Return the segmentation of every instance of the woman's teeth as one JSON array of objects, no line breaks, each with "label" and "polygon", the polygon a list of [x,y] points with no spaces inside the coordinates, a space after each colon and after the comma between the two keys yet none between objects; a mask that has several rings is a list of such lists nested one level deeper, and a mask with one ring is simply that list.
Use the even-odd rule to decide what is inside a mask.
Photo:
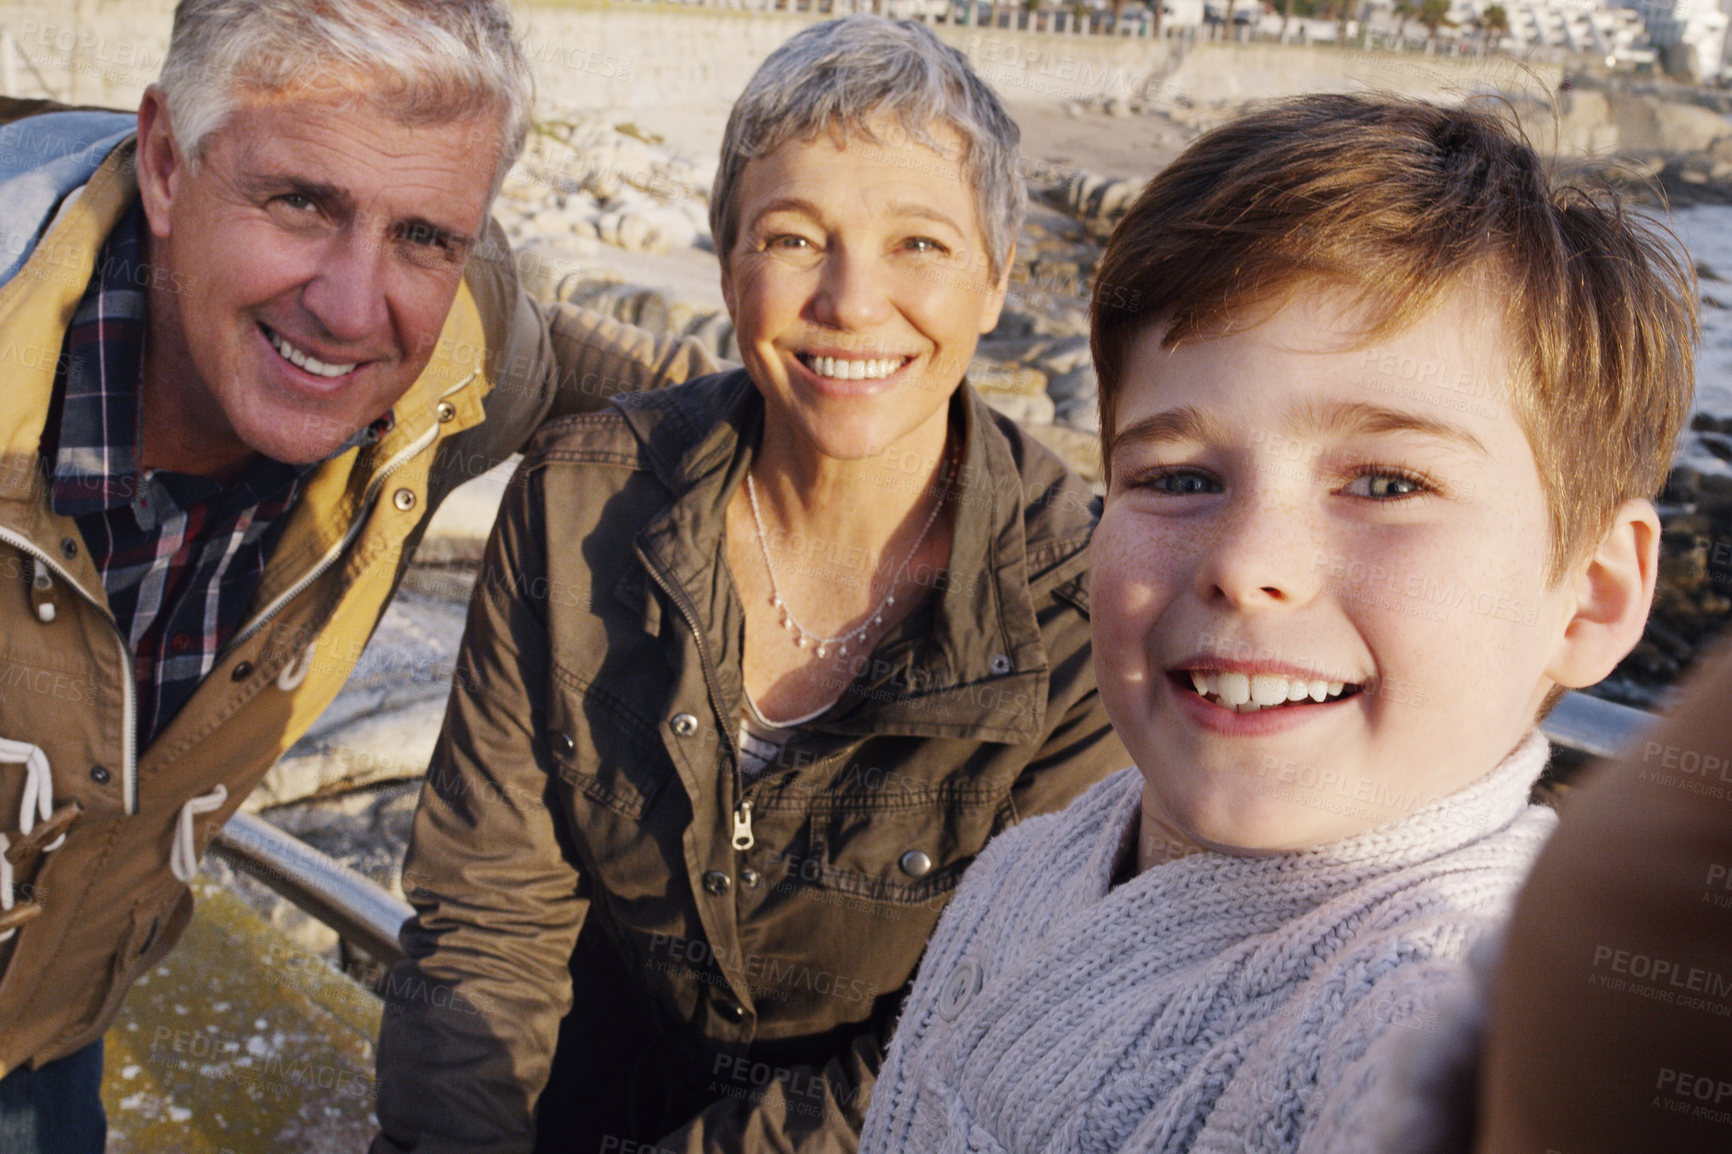
[{"label": "woman's teeth", "polygon": [[824,356],[801,356],[802,361],[817,375],[840,380],[876,380],[890,376],[902,366],[904,358],[856,359],[847,359]]},{"label": "woman's teeth", "polygon": [[1208,672],[1193,670],[1188,673],[1198,695],[1216,698],[1221,704],[1242,713],[1258,711],[1308,699],[1319,703],[1340,697],[1348,687],[1346,682],[1293,678],[1272,674],[1249,675],[1239,672]]},{"label": "woman's teeth", "polygon": [[358,363],[342,364],[327,364],[312,357],[294,346],[274,331],[267,330],[272,345],[284,358],[305,371],[318,376],[332,378],[346,374],[358,367]]}]

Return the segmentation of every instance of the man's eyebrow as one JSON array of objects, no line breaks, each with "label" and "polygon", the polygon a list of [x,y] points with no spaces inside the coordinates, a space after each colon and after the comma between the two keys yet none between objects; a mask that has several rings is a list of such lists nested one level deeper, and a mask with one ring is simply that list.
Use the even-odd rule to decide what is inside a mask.
[{"label": "man's eyebrow", "polygon": [[1401,432],[1412,432],[1454,443],[1483,455],[1489,455],[1481,440],[1466,428],[1425,414],[1359,401],[1320,405],[1307,404],[1291,424],[1295,432],[1317,435],[1370,435]]},{"label": "man's eyebrow", "polygon": [[1222,426],[1192,406],[1186,405],[1151,415],[1130,423],[1116,433],[1108,449],[1109,459],[1117,454],[1121,447],[1133,442],[1161,443],[1172,441],[1217,441],[1225,439]]},{"label": "man's eyebrow", "polygon": [[394,233],[401,235],[406,234],[435,236],[456,247],[469,248],[475,244],[475,238],[451,228],[440,225],[420,217],[409,217],[396,222]]},{"label": "man's eyebrow", "polygon": [[263,173],[244,178],[241,182],[243,189],[250,195],[293,193],[342,208],[348,207],[352,203],[352,199],[347,192],[338,186],[282,173]]}]

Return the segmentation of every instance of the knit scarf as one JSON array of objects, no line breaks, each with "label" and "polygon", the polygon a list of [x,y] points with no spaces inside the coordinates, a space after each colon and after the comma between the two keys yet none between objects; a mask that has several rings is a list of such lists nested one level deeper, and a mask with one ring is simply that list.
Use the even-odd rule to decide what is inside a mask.
[{"label": "knit scarf", "polygon": [[1335,1152],[1342,1144],[1340,1102],[1376,1090],[1377,1072],[1366,1048],[1387,1031],[1436,1029],[1436,998],[1457,975],[1469,945],[1499,924],[1556,817],[1526,800],[1549,752],[1536,731],[1487,776],[1399,821],[1322,847],[1266,856],[1201,853],[1162,864],[1113,887],[1113,867],[1138,826],[1143,780],[1134,766],[1104,780],[1062,812],[1030,820],[994,841],[971,868],[932,938],[876,1086],[861,1148],[863,1154],[1091,1151]]}]

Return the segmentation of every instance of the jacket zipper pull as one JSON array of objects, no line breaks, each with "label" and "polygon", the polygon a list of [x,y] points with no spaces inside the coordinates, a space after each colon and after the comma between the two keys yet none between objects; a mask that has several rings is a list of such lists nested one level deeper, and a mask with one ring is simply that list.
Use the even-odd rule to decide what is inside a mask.
[{"label": "jacket zipper pull", "polygon": [[732,847],[739,852],[752,848],[755,843],[751,820],[752,802],[748,799],[741,799],[734,812],[733,819]]}]

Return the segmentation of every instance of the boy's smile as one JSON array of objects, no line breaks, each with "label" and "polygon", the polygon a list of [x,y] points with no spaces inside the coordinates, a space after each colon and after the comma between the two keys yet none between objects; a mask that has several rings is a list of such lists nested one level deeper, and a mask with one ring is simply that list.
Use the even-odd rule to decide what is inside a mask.
[{"label": "boy's smile", "polygon": [[1374,342],[1360,338],[1345,297],[1306,283],[1284,305],[1244,317],[1228,334],[1160,348],[1161,325],[1138,336],[1117,401],[1109,493],[1093,547],[1094,656],[1103,700],[1146,779],[1145,805],[1200,844],[1262,852],[1317,845],[1395,821],[1489,773],[1532,725],[1578,602],[1575,580],[1548,581],[1549,513],[1534,455],[1508,399],[1510,373],[1497,314],[1460,289],[1419,325]]}]

